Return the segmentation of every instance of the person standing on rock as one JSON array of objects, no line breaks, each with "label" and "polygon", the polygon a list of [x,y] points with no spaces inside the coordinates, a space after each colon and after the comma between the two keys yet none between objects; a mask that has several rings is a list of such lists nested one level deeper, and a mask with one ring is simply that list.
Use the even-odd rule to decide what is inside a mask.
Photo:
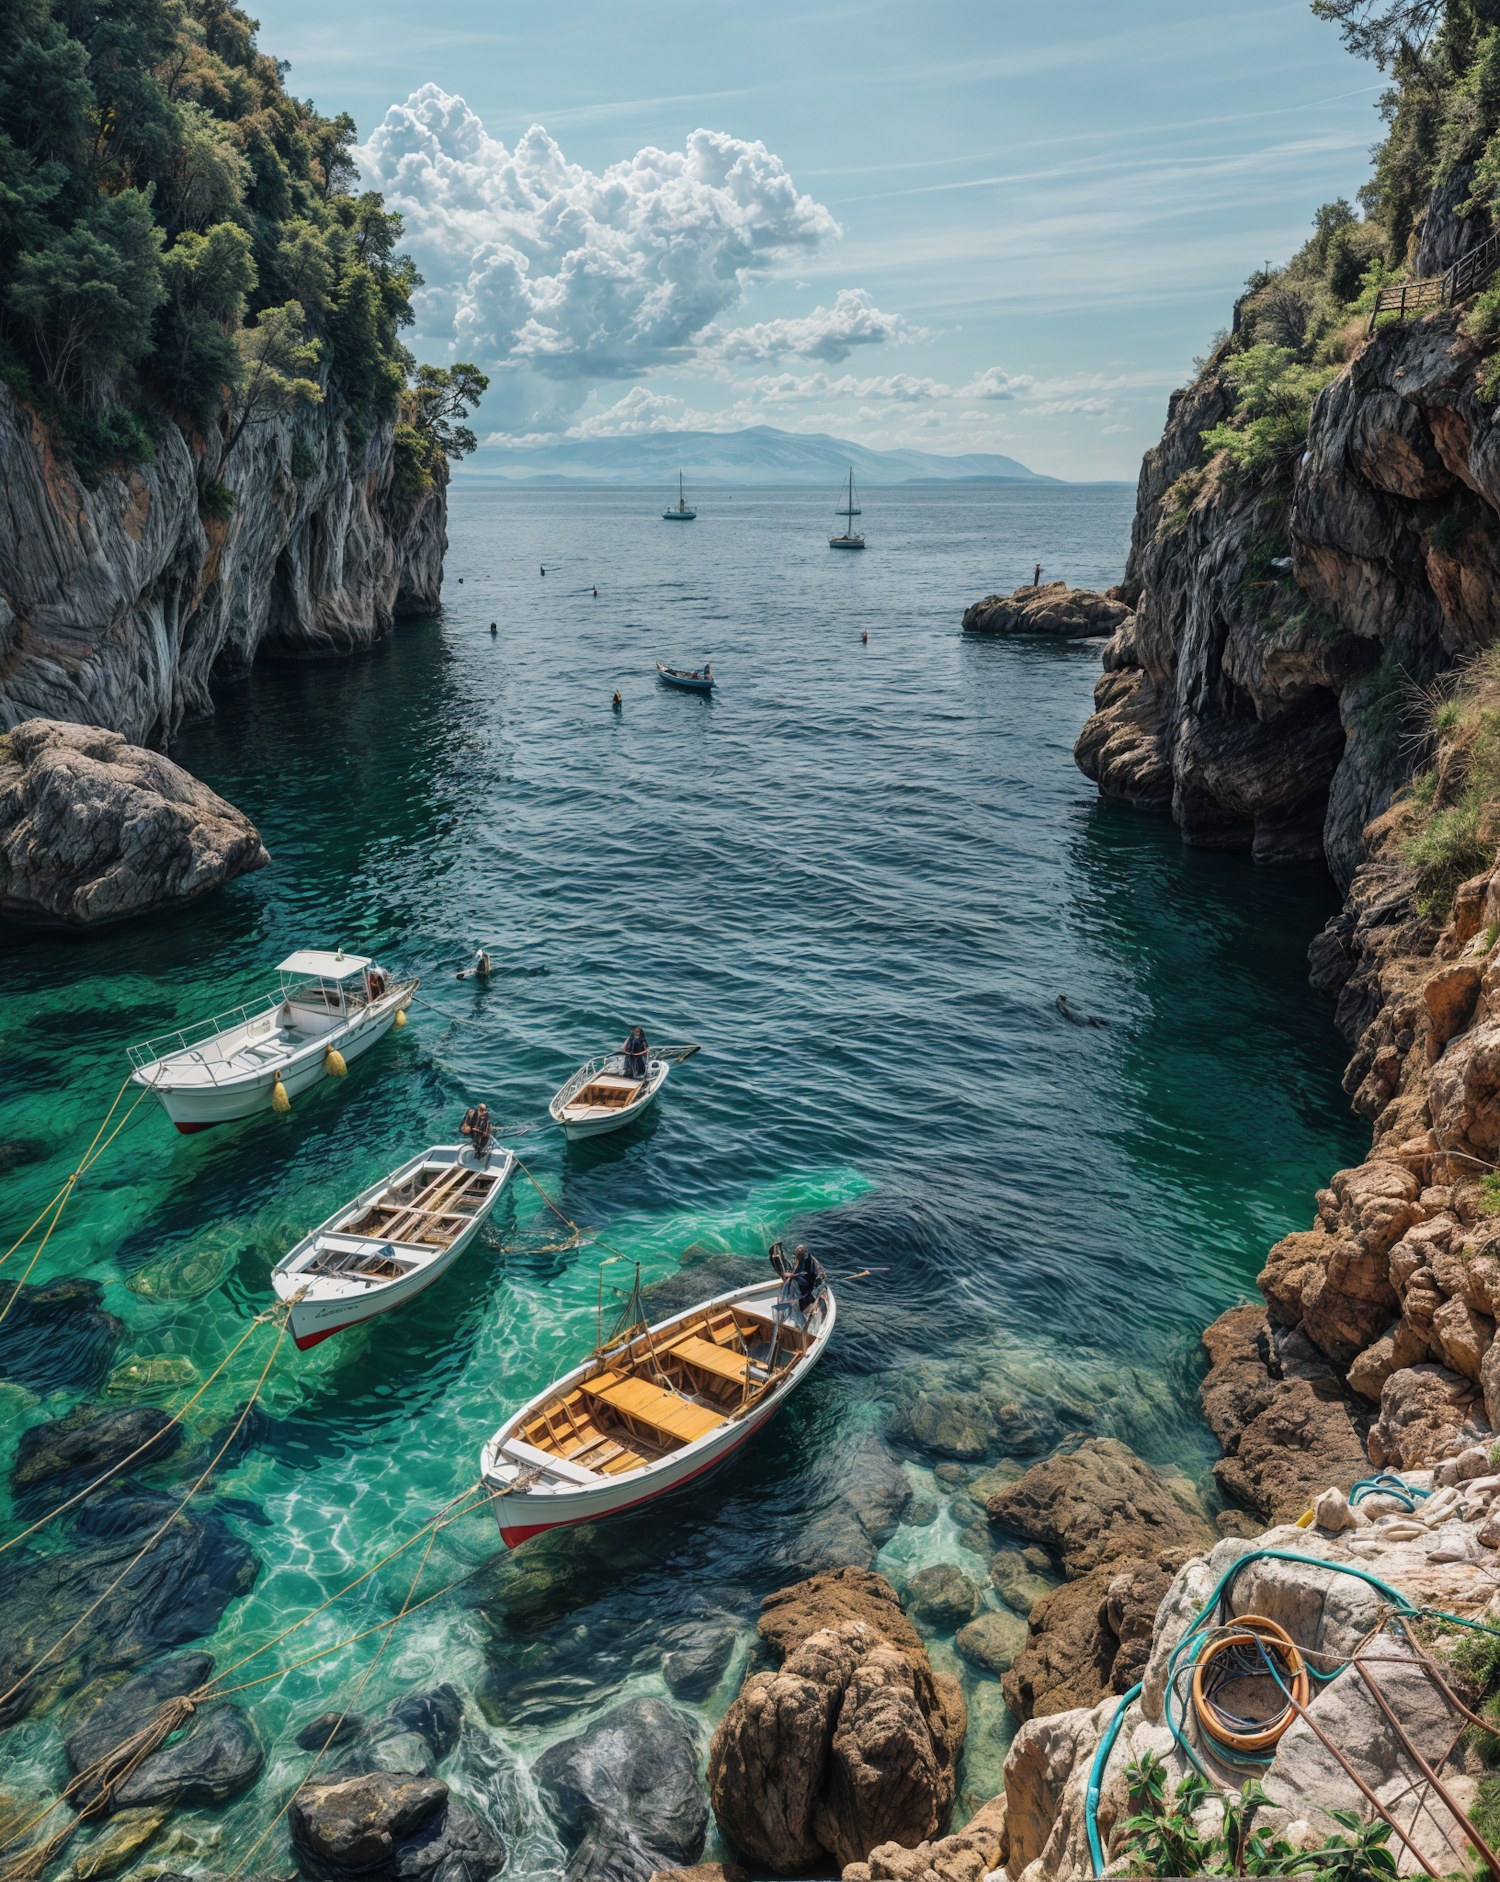
[{"label": "person standing on rock", "polygon": [[1042,572],[1043,566],[1039,561],[1035,566],[1032,587],[1036,588],[1040,586],[1040,579]]}]

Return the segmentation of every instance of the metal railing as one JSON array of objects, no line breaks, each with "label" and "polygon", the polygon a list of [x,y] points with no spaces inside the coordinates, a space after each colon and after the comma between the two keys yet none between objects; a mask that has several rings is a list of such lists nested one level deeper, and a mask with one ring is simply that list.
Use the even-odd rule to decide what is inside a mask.
[{"label": "metal railing", "polygon": [[139,1072],[170,1055],[188,1051],[205,1044],[235,1027],[275,1011],[282,1003],[280,993],[265,996],[260,1003],[242,1005],[189,1027],[154,1038],[128,1048],[128,1057]]},{"label": "metal railing", "polygon": [[1381,312],[1397,311],[1401,319],[1426,307],[1451,307],[1476,290],[1500,267],[1500,227],[1463,255],[1441,275],[1387,286],[1378,291],[1367,332],[1373,333]]}]

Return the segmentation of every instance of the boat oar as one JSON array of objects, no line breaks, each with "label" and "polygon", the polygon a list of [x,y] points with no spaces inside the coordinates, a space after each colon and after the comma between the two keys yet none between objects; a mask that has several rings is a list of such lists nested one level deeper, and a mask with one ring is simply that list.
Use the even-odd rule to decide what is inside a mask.
[{"label": "boat oar", "polygon": [[653,1048],[649,1056],[681,1064],[702,1049],[700,1044],[693,1043],[679,1046]]}]

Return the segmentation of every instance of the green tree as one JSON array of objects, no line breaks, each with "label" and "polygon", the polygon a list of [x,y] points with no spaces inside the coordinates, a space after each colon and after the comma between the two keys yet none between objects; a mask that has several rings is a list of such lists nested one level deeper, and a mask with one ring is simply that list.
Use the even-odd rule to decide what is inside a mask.
[{"label": "green tree", "polygon": [[407,397],[414,427],[431,436],[447,458],[457,459],[477,449],[477,437],[463,422],[488,388],[489,378],[471,364],[461,362],[449,369],[424,365],[418,368],[415,385]]},{"label": "green tree", "polygon": [[162,234],[152,218],[146,196],[128,189],[117,196],[100,198],[69,230],[59,232],[21,260],[7,298],[12,311],[30,331],[48,389],[59,395],[95,402],[100,381],[132,367],[151,346],[151,317],[162,297],[159,257]]},{"label": "green tree", "polygon": [[241,366],[239,383],[230,400],[231,428],[224,454],[225,465],[246,428],[293,410],[298,404],[317,405],[325,399],[322,387],[310,375],[316,370],[321,348],[307,336],[303,309],[293,300],[280,307],[263,309],[254,326],[241,329],[236,336]]},{"label": "green tree", "polygon": [[223,410],[225,399],[241,385],[244,361],[233,334],[257,281],[250,236],[236,224],[220,223],[203,234],[183,234],[162,257],[162,277],[167,299],[159,316],[158,363],[178,399],[205,427]]}]

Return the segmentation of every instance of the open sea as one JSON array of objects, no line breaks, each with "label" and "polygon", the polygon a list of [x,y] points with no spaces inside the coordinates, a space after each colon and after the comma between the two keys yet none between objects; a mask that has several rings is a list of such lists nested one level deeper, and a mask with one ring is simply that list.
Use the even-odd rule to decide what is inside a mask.
[{"label": "open sea", "polygon": [[[662,1693],[662,1627],[688,1618],[735,1633],[723,1678],[689,1708],[709,1727],[739,1689],[761,1597],[823,1559],[871,1560],[901,1586],[923,1564],[950,1560],[986,1581],[961,1502],[902,1422],[913,1393],[985,1394],[1023,1409],[977,1464],[1028,1463],[1074,1432],[1107,1432],[1212,1494],[1213,1443],[1195,1412],[1201,1327],[1252,1288],[1269,1243],[1310,1219],[1313,1190],[1367,1143],[1337,1084],[1345,1052],[1306,976],[1305,947],[1338,900],[1328,876],[1185,849],[1170,823],[1102,804],[1070,758],[1099,671],[1097,646],[963,640],[964,605],[1031,576],[1105,588],[1122,576],[1134,493],[1125,487],[920,487],[867,493],[862,556],[829,552],[832,503],[816,491],[713,490],[692,524],[665,524],[653,491],[459,487],[453,492],[444,609],[346,663],[266,665],[217,693],[217,718],[184,730],[171,755],[257,821],[273,864],[175,915],[78,939],[4,934],[0,1146],[7,1245],[68,1176],[127,1072],[126,1045],[261,994],[293,947],[341,945],[423,978],[411,1024],[278,1116],[185,1138],[143,1103],[82,1183],[28,1277],[92,1276],[126,1332],[95,1372],[0,1329],[1,1475],[21,1431],[92,1399],[180,1404],[267,1306],[272,1262],[340,1202],[428,1143],[451,1141],[470,1101],[529,1129],[511,1140],[525,1165],[481,1244],[409,1309],[299,1355],[286,1339],[265,1373],[250,1449],[202,1492],[261,1557],[259,1577],[204,1644],[226,1667],[359,1577],[477,1478],[479,1447],[506,1413],[582,1358],[637,1260],[646,1284],[711,1255],[763,1261],[770,1240],[805,1241],[836,1278],[840,1326],[820,1370],[736,1463],[675,1503],[503,1552],[487,1513],[441,1529],[412,1600],[457,1584],[385,1635],[339,1645],[402,1607],[420,1552],[392,1560],[235,1677],[277,1673],[244,1696],[269,1757],[257,1787],[223,1811],[179,1814],[203,1845],[191,1866],[231,1870],[269,1830],[249,1868],[290,1873],[282,1808],[311,1763],[292,1736],[312,1714],[453,1679],[490,1749],[449,1781],[482,1797],[511,1847],[510,1878],[558,1877],[566,1859],[526,1772],[538,1752],[626,1694]],[[537,1122],[563,1079],[639,1021],[655,1042],[700,1042],[647,1122],[572,1148]],[[937,1636],[934,1660],[962,1674],[971,1709],[964,1796],[993,1796],[1012,1730],[997,1687]],[[275,1329],[257,1327],[189,1419],[199,1436],[244,1404],[271,1357]],[[10,1774],[41,1790],[60,1781],[64,1707],[17,1726],[3,1748]],[[896,1469],[937,1518],[891,1531],[877,1509]],[[659,686],[653,667],[708,659],[720,686],[710,701]],[[496,960],[488,985],[455,977],[480,943]],[[25,1273],[35,1242],[11,1255],[0,1280]],[[551,1204],[601,1243],[577,1246]]]}]

